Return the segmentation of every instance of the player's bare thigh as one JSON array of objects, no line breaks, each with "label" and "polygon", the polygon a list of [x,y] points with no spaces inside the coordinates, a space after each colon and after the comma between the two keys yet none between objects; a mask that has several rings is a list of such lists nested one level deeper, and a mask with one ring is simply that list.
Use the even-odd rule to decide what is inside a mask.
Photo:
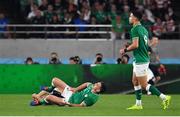
[{"label": "player's bare thigh", "polygon": [[138,80],[134,72],[133,71],[132,82],[134,86],[138,86],[139,84]]},{"label": "player's bare thigh", "polygon": [[65,105],[65,100],[66,99],[62,98],[52,95],[48,95],[46,98],[47,101],[53,104],[61,105],[61,106]]},{"label": "player's bare thigh", "polygon": [[61,94],[64,90],[66,86],[68,86],[65,82],[60,79],[56,77],[54,78],[53,78],[52,82],[55,87],[59,89],[59,90]]},{"label": "player's bare thigh", "polygon": [[146,88],[148,84],[147,81],[147,75],[144,76],[138,77],[137,76],[138,81],[143,89],[147,89]]}]

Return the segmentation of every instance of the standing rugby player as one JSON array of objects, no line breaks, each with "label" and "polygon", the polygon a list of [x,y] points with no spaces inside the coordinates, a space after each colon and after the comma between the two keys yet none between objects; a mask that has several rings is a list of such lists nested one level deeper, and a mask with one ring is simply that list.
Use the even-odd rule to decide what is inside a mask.
[{"label": "standing rugby player", "polygon": [[156,95],[162,99],[162,101],[163,109],[167,109],[170,103],[171,97],[171,96],[164,95],[164,94],[159,91],[156,87],[151,85],[147,83],[147,70],[148,72],[150,58],[148,54],[148,31],[140,24],[140,20],[142,15],[138,12],[134,11],[130,13],[129,21],[133,26],[131,30],[131,43],[128,47],[120,49],[120,54],[125,54],[126,52],[133,51],[134,60],[133,65],[133,73],[132,82],[134,86],[136,98],[136,103],[132,107],[126,108],[129,110],[138,110],[143,109],[142,102],[141,103],[142,92],[142,88],[145,89],[155,95]]}]

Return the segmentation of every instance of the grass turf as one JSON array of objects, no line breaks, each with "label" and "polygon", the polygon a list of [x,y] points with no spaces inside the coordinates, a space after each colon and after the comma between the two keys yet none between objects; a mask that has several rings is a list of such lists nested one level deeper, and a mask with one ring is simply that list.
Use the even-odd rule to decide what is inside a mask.
[{"label": "grass turf", "polygon": [[29,106],[29,103],[31,99],[31,96],[29,95],[1,94],[0,97],[0,116],[9,116],[11,115],[16,116],[20,115],[27,116],[52,116],[50,115],[57,116],[65,115],[74,116],[78,116],[82,115],[87,116],[85,115],[94,116],[92,115],[100,116],[104,115],[105,116],[121,116],[119,115],[138,116],[142,115],[144,116],[148,115],[167,116],[173,116],[180,115],[180,95],[172,95],[172,101],[170,106],[167,110],[163,110],[161,107],[161,100],[159,99],[155,96],[143,96],[143,105],[144,109],[142,110],[127,110],[125,109],[133,104],[134,104],[134,95],[122,95],[118,94],[110,95],[101,95],[100,99],[94,106],[90,107],[81,108],[75,107],[60,107],[55,105],[45,106],[41,106],[33,107]]}]

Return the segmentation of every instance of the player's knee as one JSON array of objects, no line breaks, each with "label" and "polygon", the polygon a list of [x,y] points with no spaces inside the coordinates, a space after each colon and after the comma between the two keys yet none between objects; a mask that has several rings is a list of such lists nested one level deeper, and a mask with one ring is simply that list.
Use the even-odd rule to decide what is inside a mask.
[{"label": "player's knee", "polygon": [[54,77],[52,80],[52,82],[56,81],[57,79],[57,77]]},{"label": "player's knee", "polygon": [[132,82],[134,86],[135,86],[139,85],[138,81],[134,79],[132,79]]},{"label": "player's knee", "polygon": [[56,77],[55,76],[52,80],[52,83],[54,83],[58,81],[59,79]]},{"label": "player's knee", "polygon": [[146,89],[146,88],[148,84],[146,83],[142,84],[141,83],[141,87],[144,89]]},{"label": "player's knee", "polygon": [[38,94],[34,93],[32,94],[32,98],[33,98]]}]

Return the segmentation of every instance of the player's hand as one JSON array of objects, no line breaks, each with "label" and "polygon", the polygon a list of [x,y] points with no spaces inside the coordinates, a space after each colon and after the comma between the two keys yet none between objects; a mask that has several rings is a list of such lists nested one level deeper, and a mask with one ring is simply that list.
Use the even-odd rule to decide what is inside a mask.
[{"label": "player's hand", "polygon": [[65,105],[71,106],[72,105],[68,102],[65,102]]},{"label": "player's hand", "polygon": [[74,105],[68,102],[66,102],[66,105],[70,107],[71,107],[73,106]]},{"label": "player's hand", "polygon": [[120,49],[120,54],[123,55],[125,54],[124,48]]}]

